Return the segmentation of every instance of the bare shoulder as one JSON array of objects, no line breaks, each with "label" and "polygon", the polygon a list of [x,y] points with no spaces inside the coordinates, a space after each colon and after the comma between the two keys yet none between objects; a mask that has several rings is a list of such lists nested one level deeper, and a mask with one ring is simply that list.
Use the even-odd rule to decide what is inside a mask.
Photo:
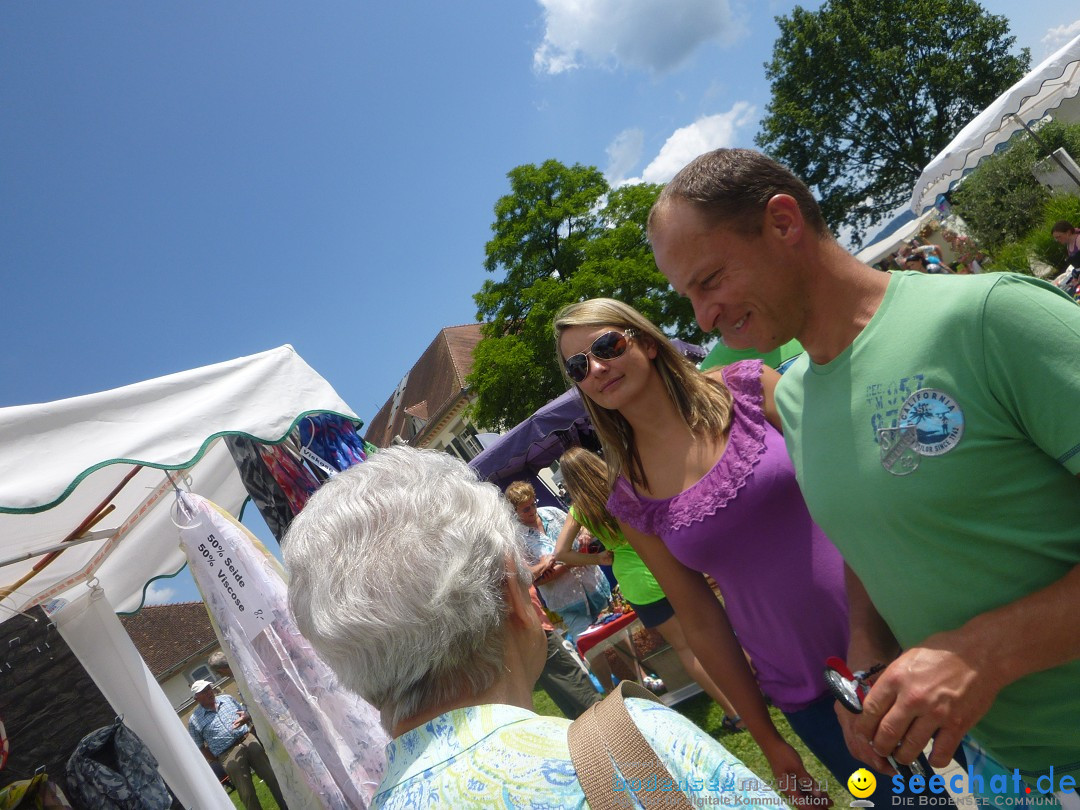
[{"label": "bare shoulder", "polygon": [[718,381],[723,382],[723,372],[724,366],[715,366],[705,371],[701,372],[705,377]]}]

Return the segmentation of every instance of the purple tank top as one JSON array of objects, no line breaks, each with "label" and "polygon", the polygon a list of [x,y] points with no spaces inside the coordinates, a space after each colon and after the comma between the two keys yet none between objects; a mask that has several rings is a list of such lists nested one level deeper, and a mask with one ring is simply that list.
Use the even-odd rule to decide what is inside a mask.
[{"label": "purple tank top", "polygon": [[828,656],[846,657],[848,637],[847,607],[842,558],[809,515],[781,434],[764,417],[760,359],[736,362],[723,370],[723,378],[732,393],[734,404],[728,443],[719,461],[700,481],[672,498],[656,500],[638,495],[626,477],[619,478],[607,506],[614,516],[641,532],[660,537],[675,557],[689,568],[709,574],[719,585],[732,626],[753,663],[762,690],[782,711],[793,712],[805,707],[827,692],[822,673]]}]

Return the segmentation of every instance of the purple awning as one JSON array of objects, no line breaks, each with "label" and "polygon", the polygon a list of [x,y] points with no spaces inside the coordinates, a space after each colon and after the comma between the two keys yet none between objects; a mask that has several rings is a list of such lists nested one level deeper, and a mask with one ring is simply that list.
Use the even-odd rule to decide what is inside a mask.
[{"label": "purple awning", "polygon": [[592,431],[592,426],[576,387],[543,406],[532,416],[510,430],[472,460],[470,464],[484,480],[496,482],[537,472],[549,466],[568,448],[580,444],[580,434]]}]

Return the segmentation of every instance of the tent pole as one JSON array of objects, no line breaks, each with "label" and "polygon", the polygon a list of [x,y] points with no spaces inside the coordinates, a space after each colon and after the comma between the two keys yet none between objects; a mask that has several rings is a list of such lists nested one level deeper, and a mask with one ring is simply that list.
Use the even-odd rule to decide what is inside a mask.
[{"label": "tent pole", "polygon": [[[62,546],[80,538],[99,521],[116,508],[110,502],[142,468],[142,465],[135,465],[113,489],[76,528],[69,533],[61,542]],[[0,599],[7,598],[12,593],[31,579],[60,555],[64,549],[51,550],[22,577],[15,583],[0,589]]]},{"label": "tent pole", "polygon": [[1042,141],[1031,127],[1016,113],[1009,114],[1023,127],[1041,149],[1047,152],[1049,157],[1056,162],[1059,166],[1073,181],[1080,189],[1080,180],[1062,160]]},{"label": "tent pole", "polygon": [[[15,582],[10,585],[0,589],[0,599],[6,598],[32,579],[64,550],[73,545],[102,537],[91,537],[84,541],[81,537],[73,538],[69,537],[57,545],[37,552],[30,552],[20,558],[6,560],[0,567],[42,554],[47,554]],[[102,519],[115,510],[115,505],[111,504],[104,509],[100,510],[91,522],[81,524],[79,535],[85,535],[91,527],[95,525]]]},{"label": "tent pole", "polygon": [[[106,531],[94,533],[94,535],[73,540],[69,540],[64,543],[25,553],[18,556],[0,561],[0,568],[30,559],[37,556],[58,550],[63,550],[72,546],[104,539],[112,534]],[[104,517],[106,513],[104,511],[101,516]]]}]

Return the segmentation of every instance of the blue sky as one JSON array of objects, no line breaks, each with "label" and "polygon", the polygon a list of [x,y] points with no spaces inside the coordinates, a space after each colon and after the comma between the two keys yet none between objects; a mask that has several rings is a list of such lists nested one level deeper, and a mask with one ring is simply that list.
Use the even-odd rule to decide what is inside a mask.
[{"label": "blue sky", "polygon": [[[0,406],[48,401],[102,390],[291,343],[368,422],[441,327],[475,321],[472,297],[486,277],[482,263],[496,199],[508,191],[506,172],[518,165],[552,159],[600,166],[614,182],[635,177],[661,183],[695,154],[720,146],[751,146],[769,96],[763,68],[777,35],[774,15],[789,13],[795,3],[718,0],[472,0],[468,3],[143,3],[105,0],[97,3],[0,3],[0,261],[4,285],[0,356]],[[1014,18],[1015,3],[995,0],[984,6],[1011,19],[1019,45],[1031,47],[1035,63],[1080,29],[1075,0],[1031,0]]]}]

